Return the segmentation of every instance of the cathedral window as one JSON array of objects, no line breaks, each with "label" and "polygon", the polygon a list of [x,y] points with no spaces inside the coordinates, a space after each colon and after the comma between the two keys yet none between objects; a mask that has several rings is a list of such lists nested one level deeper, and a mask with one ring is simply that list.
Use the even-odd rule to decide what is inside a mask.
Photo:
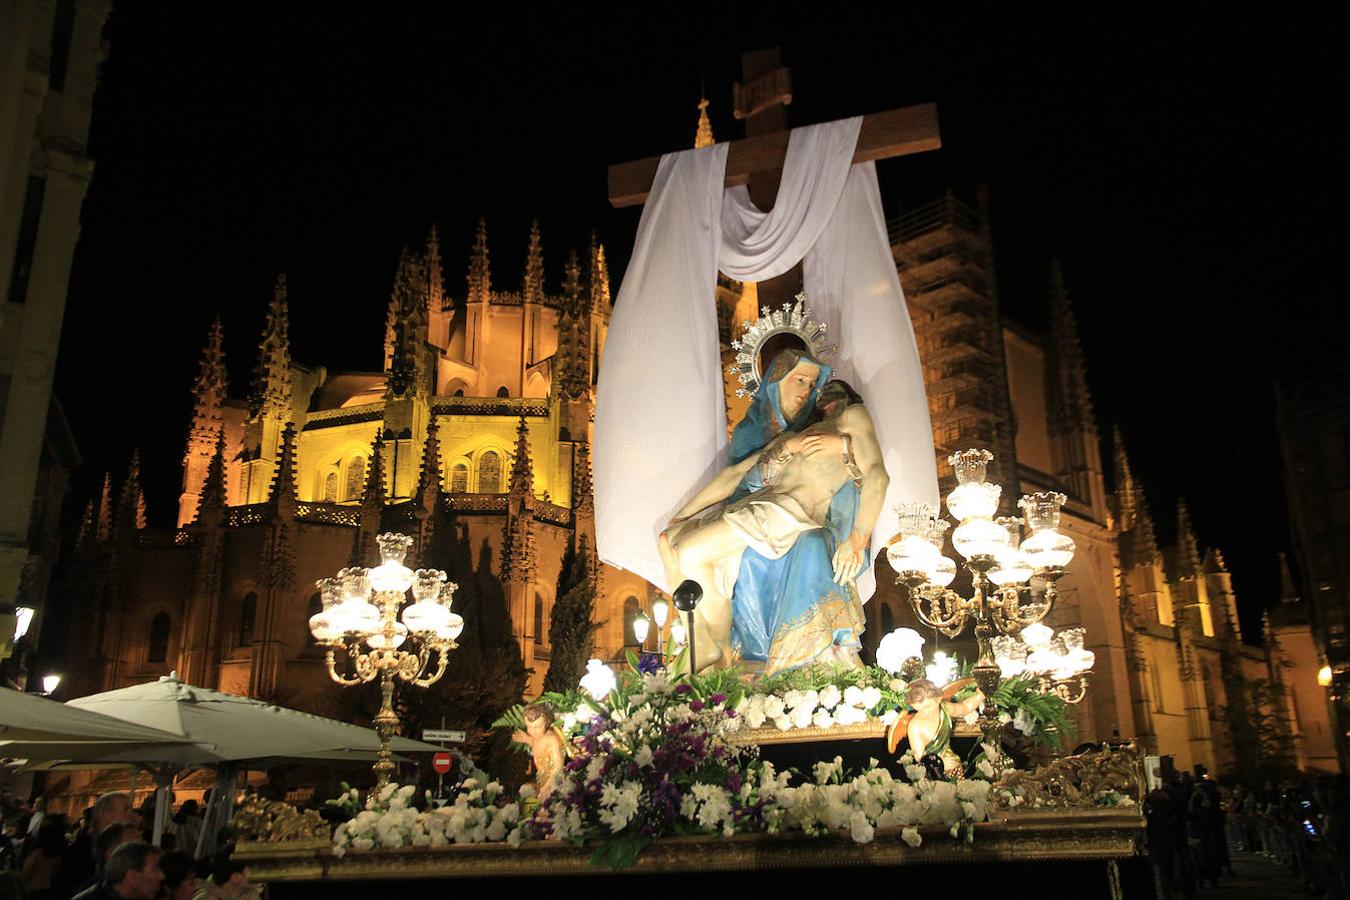
[{"label": "cathedral window", "polygon": [[171,619],[168,613],[162,611],[153,617],[151,624],[149,638],[149,649],[146,661],[153,663],[163,663],[167,659],[171,625]]},{"label": "cathedral window", "polygon": [[337,471],[331,471],[324,477],[323,488],[321,494],[321,501],[329,503],[338,501],[338,475]]},{"label": "cathedral window", "polygon": [[245,596],[241,605],[239,621],[238,638],[237,642],[238,646],[245,646],[251,643],[255,624],[257,607],[257,592],[251,592]]},{"label": "cathedral window", "polygon": [[460,388],[455,390],[453,396],[458,397],[464,397],[465,395],[464,389]]},{"label": "cathedral window", "polygon": [[359,500],[363,497],[366,475],[366,461],[364,457],[359,455],[354,457],[348,462],[344,496],[344,500]]},{"label": "cathedral window", "polygon": [[537,592],[534,601],[534,643],[540,646],[543,642],[544,612],[543,598]]},{"label": "cathedral window", "polygon": [[468,481],[468,467],[463,463],[456,463],[451,470],[450,488],[451,492],[463,492],[467,491]]},{"label": "cathedral window", "polygon": [[507,386],[502,386],[498,388],[496,395],[499,398],[507,398],[510,396]]},{"label": "cathedral window", "polygon": [[486,451],[481,456],[479,462],[478,493],[501,493],[501,458],[495,451]]}]

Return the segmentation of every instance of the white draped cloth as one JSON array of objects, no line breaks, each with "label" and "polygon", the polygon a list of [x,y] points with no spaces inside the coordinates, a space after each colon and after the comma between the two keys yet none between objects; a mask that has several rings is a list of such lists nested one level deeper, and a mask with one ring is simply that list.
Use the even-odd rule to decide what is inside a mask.
[{"label": "white draped cloth", "polygon": [[[874,560],[897,528],[896,506],[904,500],[937,504],[938,495],[931,427],[918,352],[887,235],[874,163],[852,164],[861,117],[792,130],[776,203],[769,214],[755,208],[745,187],[723,190],[728,144],[664,155],[643,211],[631,259],[615,304],[599,377],[593,457],[598,554],[604,562],[633,572],[669,591],[656,539],[675,511],[728,462],[726,416],[715,304],[717,271],[745,283],[780,276],[802,261],[808,309],[827,329],[834,347],[833,372],[860,392],[873,420],[891,484],[871,542]],[[876,584],[870,568],[856,580],[860,597],[870,599]]]}]

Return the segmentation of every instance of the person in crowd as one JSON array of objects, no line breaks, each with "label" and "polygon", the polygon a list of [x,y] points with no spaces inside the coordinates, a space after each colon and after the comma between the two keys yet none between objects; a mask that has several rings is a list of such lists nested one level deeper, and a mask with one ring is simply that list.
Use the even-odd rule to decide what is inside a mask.
[{"label": "person in crowd", "polygon": [[64,817],[59,815],[48,815],[44,813],[41,823],[33,838],[32,846],[21,864],[20,878],[29,900],[55,900],[54,885],[56,876],[67,849]]},{"label": "person in crowd", "polygon": [[217,854],[212,866],[212,873],[209,879],[198,888],[193,900],[257,900],[261,897],[258,889],[251,884],[246,864],[231,859],[227,854]]},{"label": "person in crowd", "polygon": [[135,818],[130,797],[123,792],[110,792],[99,797],[87,813],[88,827],[81,830],[66,852],[54,884],[55,897],[59,900],[67,900],[94,881],[99,863],[105,857],[100,855],[96,846],[99,837],[110,825],[127,822]]},{"label": "person in crowd", "polygon": [[202,828],[202,822],[199,812],[199,805],[195,799],[187,799],[172,819],[172,829],[177,838],[179,849],[186,853],[195,855]]},{"label": "person in crowd", "polygon": [[108,858],[103,874],[99,881],[84,891],[76,895],[75,900],[154,900],[158,898],[164,875],[159,867],[160,851],[144,841],[134,840],[117,847]]},{"label": "person in crowd", "polygon": [[161,896],[166,900],[192,900],[199,887],[196,871],[196,862],[190,854],[183,852],[167,852],[160,857],[160,867],[164,877]]}]

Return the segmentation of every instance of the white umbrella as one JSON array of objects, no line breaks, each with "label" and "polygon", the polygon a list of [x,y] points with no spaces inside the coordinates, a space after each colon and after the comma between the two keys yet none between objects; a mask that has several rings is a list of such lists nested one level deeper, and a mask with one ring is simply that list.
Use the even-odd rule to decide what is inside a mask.
[{"label": "white umbrella", "polygon": [[40,760],[87,760],[179,761],[191,756],[201,761],[214,761],[216,757],[189,739],[137,723],[73,707],[35,695],[0,687],[0,757]]},{"label": "white umbrella", "polygon": [[[191,742],[202,742],[218,760],[227,763],[246,763],[257,769],[283,761],[311,759],[355,759],[380,749],[376,731],[250,699],[186,684],[172,674],[156,681],[70,700],[67,706],[153,727]],[[157,776],[161,783],[157,805],[154,838],[157,844],[167,815],[168,783],[162,771]],[[394,752],[437,752],[441,747],[395,736],[390,745]],[[232,790],[225,790],[224,803],[232,802]],[[233,773],[229,774],[226,787],[233,786]]]}]

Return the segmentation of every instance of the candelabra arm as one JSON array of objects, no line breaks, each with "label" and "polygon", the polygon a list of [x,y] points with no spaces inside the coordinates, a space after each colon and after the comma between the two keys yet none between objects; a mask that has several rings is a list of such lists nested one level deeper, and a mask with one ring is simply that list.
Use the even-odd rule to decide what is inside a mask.
[{"label": "candelabra arm", "polygon": [[348,676],[338,672],[336,666],[336,654],[334,648],[329,648],[326,653],[325,660],[327,670],[332,680],[343,686],[354,686],[360,684],[369,679],[364,679],[358,675],[352,676]]},{"label": "candelabra arm", "polygon": [[438,658],[435,671],[426,676],[413,679],[411,683],[418,687],[426,688],[439,681],[444,674],[446,670],[448,662],[448,651],[450,647],[441,646],[438,651]]}]

